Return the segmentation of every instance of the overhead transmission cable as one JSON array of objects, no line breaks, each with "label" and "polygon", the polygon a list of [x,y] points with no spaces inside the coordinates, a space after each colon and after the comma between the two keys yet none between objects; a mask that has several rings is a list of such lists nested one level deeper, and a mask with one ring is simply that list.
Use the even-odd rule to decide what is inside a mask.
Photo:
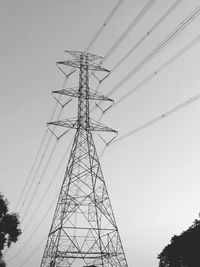
[{"label": "overhead transmission cable", "polygon": [[117,3],[109,14],[108,17],[107,17],[102,25],[96,33],[92,39],[87,46],[84,52],[88,52],[88,51],[97,39],[101,33],[107,25],[117,11],[124,0],[118,0],[118,2]]},{"label": "overhead transmission cable", "polygon": [[[107,17],[99,29],[95,34],[87,46],[84,51],[84,53],[87,53],[88,51],[95,42],[104,29],[108,24],[109,22],[117,11],[121,5],[124,0],[118,0],[117,4],[116,4]],[[59,64],[58,67],[61,71],[62,72],[66,75],[64,71],[59,67]]]},{"label": "overhead transmission cable", "polygon": [[121,35],[111,48],[108,51],[104,56],[102,63],[112,54],[119,45],[130,32],[135,28],[138,23],[144,16],[147,12],[152,6],[155,2],[157,0],[149,0],[147,3],[137,15],[133,20],[131,23]]},{"label": "overhead transmission cable", "polygon": [[[140,83],[135,86],[128,92],[120,98],[114,102],[114,104],[110,107],[109,111],[116,107],[117,106],[123,101],[131,95],[140,89],[151,80],[156,77],[163,71],[173,63],[190,49],[195,45],[200,42],[200,33],[199,35],[186,45],[174,55],[169,59],[166,61],[156,69],[143,79]],[[97,121],[100,121],[103,115],[103,112],[99,120]]]},{"label": "overhead transmission cable", "polygon": [[37,161],[42,149],[46,138],[48,133],[48,129],[46,129],[44,133],[43,137],[38,150],[34,160],[30,171],[27,178],[23,188],[17,201],[17,203],[15,207],[15,211],[16,211],[20,203],[23,196],[28,183],[30,179],[34,169]]},{"label": "overhead transmission cable", "polygon": [[31,253],[19,266],[20,267],[24,266],[24,264],[28,262],[31,258],[37,251],[45,241],[47,237],[47,235],[44,236],[44,237],[36,247]]},{"label": "overhead transmission cable", "polygon": [[[29,182],[30,182],[32,175],[37,163],[42,150],[46,139],[48,134],[48,129],[45,129],[44,136],[43,134],[42,140],[39,146],[39,148],[34,159],[32,166],[26,180],[22,190],[17,201],[17,203],[15,207],[15,211],[17,210],[21,201],[23,197]],[[58,107],[58,103],[56,103],[52,112],[52,113],[50,117],[50,121],[52,121],[56,113],[56,111]],[[65,79],[62,87],[65,88],[65,87],[67,80],[68,79]],[[22,206],[24,205],[22,204],[21,204]],[[21,211],[21,208],[20,209]]]},{"label": "overhead transmission cable", "polygon": [[[126,59],[140,46],[153,32],[174,10],[175,8],[179,6],[179,4],[184,0],[177,0],[164,14],[148,31],[144,34],[130,50],[111,68],[111,76],[113,73]],[[101,86],[101,83],[99,83],[96,89],[96,91],[98,91],[100,86]]]},{"label": "overhead transmission cable", "polygon": [[30,209],[30,208],[35,196],[37,193],[43,179],[50,162],[53,156],[58,143],[58,142],[57,138],[56,140],[51,151],[47,161],[43,170],[41,174],[34,190],[32,194],[28,203],[27,204],[27,208],[25,210],[23,215],[21,219],[21,222],[23,222],[26,216]]},{"label": "overhead transmission cable", "polygon": [[134,134],[139,132],[144,129],[158,122],[163,119],[168,117],[169,116],[191,104],[199,100],[200,100],[200,94],[198,94],[196,95],[191,97],[185,101],[179,104],[158,116],[152,119],[138,127],[116,139],[110,144],[114,144],[117,143],[120,141]]},{"label": "overhead transmission cable", "polygon": [[[115,107],[132,94],[136,92],[138,90],[148,82],[152,79],[154,78],[173,63],[186,52],[199,42],[200,42],[200,34],[189,43],[180,50],[172,57],[168,60],[164,62],[161,66],[154,71],[144,79],[137,85],[131,90],[126,94],[119,99],[113,104],[109,110],[113,109]],[[166,117],[162,115],[158,116],[157,119],[153,119],[150,121],[132,131],[124,135],[132,135],[148,127],[162,119]],[[100,155],[101,158],[108,146],[105,146]],[[122,139],[126,138],[122,136],[115,140],[115,142],[120,141],[122,137]],[[101,121],[102,118],[104,113],[103,112],[98,121]],[[113,141],[111,144],[114,143]]]},{"label": "overhead transmission cable", "polygon": [[[152,6],[156,0],[149,0],[146,4],[142,9],[132,21],[129,25],[125,30],[114,44],[107,52],[104,56],[101,61],[101,64],[114,52],[119,45],[124,39],[136,26],[143,17]],[[101,83],[101,81],[95,90],[97,91]],[[87,51],[88,49],[84,50]]]},{"label": "overhead transmission cable", "polygon": [[27,199],[29,196],[31,190],[36,178],[42,164],[46,154],[48,150],[48,148],[52,138],[52,136],[50,135],[47,142],[40,160],[35,172],[35,173],[29,186],[27,192],[26,190],[26,195],[25,193],[24,198],[18,212],[21,213],[22,209],[23,209]]},{"label": "overhead transmission cable", "polygon": [[[48,139],[42,155],[41,158],[41,159],[38,164],[33,177],[32,176],[32,180],[28,188],[28,190],[27,190],[22,203],[19,209],[19,212],[21,212],[26,202],[27,198],[28,198],[33,185],[36,178],[43,162],[45,158],[47,152],[51,141],[53,136],[51,135],[50,134]],[[60,118],[60,116],[62,112],[63,108],[61,108],[58,114],[57,118]]]},{"label": "overhead transmission cable", "polygon": [[[110,90],[106,96],[109,97],[115,93],[120,88],[130,79],[131,79],[133,75],[134,75],[144,66],[155,56],[171,41],[189,25],[195,19],[200,15],[200,3],[180,24],[169,34],[152,50],[148,53],[146,57],[141,61],[126,74],[124,78],[123,78]],[[91,112],[96,109],[96,107],[102,103],[102,101],[99,101],[97,105],[91,108]]]},{"label": "overhead transmission cable", "polygon": [[16,254],[9,259],[7,260],[7,264],[8,263],[14,260],[24,249],[31,240],[35,235],[40,228],[40,227],[45,221],[45,219],[48,214],[54,205],[56,200],[58,196],[58,193],[55,198],[53,200],[51,204],[42,217],[40,221],[34,229],[28,239],[24,244],[18,251]]},{"label": "overhead transmission cable", "polygon": [[[45,129],[45,131],[41,142],[38,150],[34,159],[32,166],[28,175],[25,183],[23,188],[17,201],[17,203],[15,207],[15,211],[17,209],[19,205],[24,194],[26,188],[29,182],[31,177],[39,156],[43,147],[44,143],[48,133],[48,129]],[[55,106],[52,113],[51,117],[51,121],[54,116],[56,112],[58,105],[55,105]]]},{"label": "overhead transmission cable", "polygon": [[135,74],[144,66],[155,56],[180,33],[193,21],[200,15],[200,4],[180,23],[170,34],[169,34],[151,51],[147,54],[148,55],[134,67],[126,74],[124,78],[123,78],[110,90],[106,96],[110,96],[113,94],[122,86]]},{"label": "overhead transmission cable", "polygon": [[[107,52],[104,56],[101,61],[101,64],[116,50],[119,45],[124,39],[137,25],[144,16],[153,5],[156,0],[149,0],[144,7],[140,11],[128,26],[123,32],[117,40],[113,45]],[[101,84],[102,80],[101,80],[98,85],[95,91],[99,91],[98,90]]]},{"label": "overhead transmission cable", "polygon": [[[200,100],[200,94],[198,94],[194,96],[179,104],[165,112],[158,116],[148,121],[136,128],[124,134],[118,138],[113,141],[109,146],[117,143],[145,129],[162,120],[184,108],[193,103]],[[108,147],[108,146],[105,146],[100,155],[101,158]]]},{"label": "overhead transmission cable", "polygon": [[159,17],[159,19],[139,40],[122,58],[112,67],[111,72],[115,71],[132,53],[150,36],[163,21],[173,12],[176,7],[178,7],[181,2],[183,2],[183,0],[177,0],[164,14],[160,19]]},{"label": "overhead transmission cable", "polygon": [[27,224],[23,227],[23,231],[22,235],[25,232],[30,225],[31,222],[37,213],[47,194],[53,183],[57,177],[57,175],[63,163],[66,158],[67,154],[69,151],[71,147],[72,143],[72,141],[71,141],[64,154],[64,155],[59,163],[55,172],[51,179],[49,184],[46,190],[38,202],[38,204],[35,208],[32,213],[32,215],[26,223]]}]

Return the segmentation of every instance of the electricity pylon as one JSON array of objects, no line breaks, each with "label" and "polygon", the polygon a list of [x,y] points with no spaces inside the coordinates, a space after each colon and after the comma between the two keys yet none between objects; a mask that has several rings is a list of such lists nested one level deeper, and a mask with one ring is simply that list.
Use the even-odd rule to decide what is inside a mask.
[{"label": "electricity pylon", "polygon": [[70,119],[55,121],[47,124],[76,129],[74,140],[59,197],[48,237],[40,267],[81,267],[85,266],[96,267],[128,267],[127,263],[113,211],[111,205],[103,175],[92,135],[92,131],[107,131],[116,133],[116,131],[97,122],[91,119],[89,115],[89,104],[90,100],[109,101],[113,100],[94,91],[89,88],[89,80],[90,72],[101,71],[110,72],[96,62],[101,58],[93,54],[71,51],[66,51],[71,55],[71,59],[57,63],[79,69],[79,87],[76,91],[73,88],[60,90],[53,92],[60,94],[78,98],[78,116],[76,120]]}]

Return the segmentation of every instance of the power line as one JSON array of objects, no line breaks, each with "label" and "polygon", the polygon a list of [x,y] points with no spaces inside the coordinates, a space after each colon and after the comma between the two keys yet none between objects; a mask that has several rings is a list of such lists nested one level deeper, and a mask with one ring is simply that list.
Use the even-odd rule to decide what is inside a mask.
[{"label": "power line", "polygon": [[[133,20],[131,23],[122,34],[114,44],[107,52],[106,55],[105,54],[102,60],[101,59],[101,64],[113,53],[118,46],[123,40],[133,29],[137,24],[143,17],[146,13],[149,10],[156,0],[149,0],[142,10],[139,13]],[[100,85],[101,85],[101,81],[95,90],[97,91]],[[87,46],[87,49],[84,51],[87,52],[88,48]],[[119,2],[116,6],[118,7]],[[106,24],[102,26],[102,27],[106,25]],[[97,33],[98,35],[98,32]]]},{"label": "power line", "polygon": [[40,228],[40,227],[44,221],[46,217],[54,205],[56,200],[58,196],[57,194],[56,196],[53,200],[51,204],[44,214],[40,221],[33,231],[29,238],[28,239],[24,244],[18,251],[14,256],[7,260],[8,263],[12,261],[19,255],[31,240]]},{"label": "power line", "polygon": [[48,166],[54,154],[58,141],[57,138],[55,142],[55,143],[52,149],[48,159],[42,173],[36,186],[35,189],[32,194],[30,201],[28,202],[26,210],[25,210],[21,220],[23,223],[23,221],[25,218],[29,210],[34,198],[38,191],[38,189],[43,179]]},{"label": "power line", "polygon": [[[16,211],[22,199],[29,182],[31,179],[32,173],[33,175],[33,170],[34,170],[43,147],[48,133],[48,129],[45,129],[45,131],[41,142],[38,150],[35,157],[31,168],[24,185],[19,197],[17,201],[15,208]],[[58,107],[58,103],[56,103],[52,112],[50,119],[50,121],[52,121],[56,113],[56,111]],[[66,84],[67,80],[68,79],[65,79],[62,87],[64,88]],[[59,97],[61,98],[61,94]],[[22,205],[23,207],[23,202]]]},{"label": "power line", "polygon": [[[46,138],[48,133],[48,129],[46,129],[44,133],[43,137],[38,150],[34,160],[32,166],[25,183],[23,188],[21,192],[16,205],[15,210],[17,209],[22,198],[24,194],[26,188],[29,182],[32,175],[34,169],[37,162],[42,149]],[[56,110],[58,106],[59,105],[55,105],[51,118],[53,118],[55,114]]]},{"label": "power line", "polygon": [[45,131],[41,142],[37,153],[34,160],[30,171],[27,178],[23,188],[17,201],[17,203],[15,207],[15,211],[16,211],[19,205],[24,194],[26,188],[29,182],[31,177],[36,164],[39,156],[43,147],[44,143],[48,133],[48,129],[45,130]]},{"label": "power line", "polygon": [[150,29],[146,32],[132,48],[119,60],[111,70],[112,73],[135,51],[139,46],[140,45],[146,40],[160,24],[171,14],[174,10],[183,0],[177,0],[164,14]]},{"label": "power line", "polygon": [[[179,25],[169,34],[152,50],[148,53],[146,57],[141,61],[126,74],[124,78],[123,78],[110,90],[106,96],[109,97],[117,91],[122,86],[135,74],[144,66],[155,56],[171,41],[189,25],[200,13],[200,5],[198,5]],[[91,107],[91,112],[96,109],[96,106],[95,105],[92,109]],[[99,100],[98,105],[99,105],[103,102]]]},{"label": "power line", "polygon": [[[29,186],[27,191],[25,195],[22,203],[19,209],[19,212],[21,212],[25,204],[33,185],[35,180],[37,176],[41,166],[44,160],[49,147],[51,141],[53,136],[51,135],[50,134],[48,139],[42,155],[41,158],[41,159],[38,164],[37,168],[36,168],[34,176],[32,178],[31,184]],[[59,113],[57,117],[57,119],[61,117],[60,116],[62,112],[63,108],[61,108]]]},{"label": "power line", "polygon": [[[149,75],[141,82],[135,87],[125,95],[117,101],[114,104],[111,108],[113,108],[124,100],[129,96],[138,90],[153,78],[155,77],[162,71],[173,63],[182,55],[200,41],[200,35],[199,35],[195,38],[188,44],[179,51],[173,57],[168,60],[153,72]],[[160,120],[165,118],[166,116],[165,114],[168,116],[172,114],[172,113],[167,112],[163,114],[155,118],[140,126],[126,134],[120,137],[110,144],[114,144],[114,143],[124,139],[129,136],[134,134],[148,127],[149,127]],[[195,96],[194,99],[192,98],[177,106],[173,109],[171,111],[175,112],[189,104],[195,101],[199,100],[198,95],[196,100]],[[105,146],[100,155],[100,157],[102,157],[106,150],[108,146]],[[99,121],[102,119],[103,115],[104,114],[102,114],[99,120]]]},{"label": "power line", "polygon": [[198,94],[194,96],[189,98],[189,99],[181,103],[170,109],[164,113],[160,115],[145,123],[131,131],[123,135],[117,139],[112,142],[111,144],[113,144],[117,143],[130,136],[141,131],[142,130],[158,122],[163,119],[164,119],[178,111],[183,108],[184,108],[190,104],[191,104],[199,100],[200,100],[200,94]]},{"label": "power line", "polygon": [[[102,25],[96,33],[85,49],[84,51],[85,53],[88,52],[88,51],[95,42],[104,29],[112,18],[117,11],[124,0],[118,0],[118,2],[117,3],[109,14],[108,16]],[[61,71],[62,73],[63,71],[64,75],[66,75],[64,71],[59,67],[59,64],[58,67]]]},{"label": "power line", "polygon": [[110,110],[114,108],[124,100],[134,93],[140,89],[151,80],[156,77],[163,71],[173,63],[179,58],[196,44],[199,42],[200,42],[200,35],[199,35],[196,37],[189,43],[180,50],[173,56],[162,64],[161,66],[156,69],[144,79],[138,84],[134,87],[127,93],[124,95],[113,104],[109,110]]},{"label": "power line", "polygon": [[[156,76],[173,63],[181,56],[196,44],[200,41],[200,35],[198,35],[198,36],[185,46],[177,53],[158,68],[153,72],[149,75],[141,82],[124,96],[115,102],[115,103],[111,108],[115,107],[129,96],[138,90],[149,81]],[[110,144],[113,144],[124,139],[129,136],[134,134],[152,125],[162,119],[163,119],[168,116],[171,115],[182,108],[198,100],[199,100],[200,95],[197,95],[180,104],[168,111],[159,116],[158,116],[142,125],[122,136],[117,139]],[[107,146],[103,149],[103,150],[100,155],[102,156],[106,150]],[[100,121],[102,117],[102,115],[99,120]]]},{"label": "power line", "polygon": [[103,60],[101,61],[103,62],[111,55],[118,46],[123,40],[133,29],[137,24],[143,17],[152,6],[156,0],[149,0],[147,3],[138,14],[133,20],[131,23],[122,34],[114,44],[104,56]]},{"label": "power line", "polygon": [[[144,34],[130,50],[114,65],[111,70],[111,76],[115,70],[133,53],[144,41],[148,38],[159,25],[171,14],[174,10],[183,0],[177,0],[164,14],[148,31]],[[101,83],[99,83],[96,89],[96,91],[98,91],[100,86],[101,86]]]},{"label": "power line", "polygon": [[37,246],[32,252],[19,266],[20,267],[24,266],[25,262],[26,264],[36,252],[45,241],[47,237],[47,235],[45,235],[45,236]]},{"label": "power line", "polygon": [[104,22],[100,28],[94,36],[90,42],[87,46],[84,52],[87,52],[91,47],[97,39],[103,30],[107,25],[116,12],[117,11],[124,0],[118,0],[117,4],[114,7]]},{"label": "power line", "polygon": [[20,207],[18,212],[20,213],[22,210],[25,204],[31,190],[34,182],[36,178],[40,168],[42,164],[46,154],[49,147],[50,142],[51,142],[52,137],[50,134],[48,140],[44,149],[44,151],[41,157],[41,160],[40,160],[34,175],[30,184],[28,188],[28,190],[27,190],[22,203]]},{"label": "power line", "polygon": [[71,141],[64,154],[54,174],[51,179],[49,184],[45,192],[42,197],[39,201],[38,204],[32,213],[32,215],[29,219],[26,224],[23,228],[23,232],[22,235],[25,232],[28,227],[35,216],[46,196],[51,186],[55,180],[57,176],[58,172],[59,171],[61,167],[72,144],[72,141]]},{"label": "power line", "polygon": [[151,51],[147,55],[147,56],[133,68],[129,71],[127,75],[123,78],[111,89],[107,95],[107,96],[111,96],[114,93],[122,86],[135,74],[145,65],[156,55],[171,41],[189,25],[200,13],[200,5],[198,5],[190,14],[189,16],[188,16],[166,37]]}]

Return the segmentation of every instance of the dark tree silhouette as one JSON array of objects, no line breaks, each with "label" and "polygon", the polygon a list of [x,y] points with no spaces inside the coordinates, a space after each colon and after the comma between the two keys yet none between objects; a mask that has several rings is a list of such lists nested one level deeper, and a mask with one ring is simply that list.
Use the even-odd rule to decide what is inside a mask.
[{"label": "dark tree silhouette", "polygon": [[9,213],[8,206],[8,202],[2,194],[0,192],[0,266],[5,266],[5,264],[3,260],[2,259],[2,252],[5,247],[10,247],[11,243],[15,242],[18,240],[18,236],[21,234],[21,230],[19,228],[19,222],[18,215],[15,213]]},{"label": "dark tree silhouette", "polygon": [[0,260],[0,267],[6,267],[6,266],[5,262],[1,259]]},{"label": "dark tree silhouette", "polygon": [[160,267],[199,267],[200,265],[200,220],[195,220],[193,224],[185,231],[178,236],[173,236],[171,240],[171,243],[164,248],[162,252],[158,255],[158,259],[160,259],[159,266]]}]

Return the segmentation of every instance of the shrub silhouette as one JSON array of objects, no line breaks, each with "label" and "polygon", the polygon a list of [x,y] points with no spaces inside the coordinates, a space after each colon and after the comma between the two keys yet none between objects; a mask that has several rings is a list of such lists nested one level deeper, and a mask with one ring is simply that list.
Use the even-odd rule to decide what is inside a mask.
[{"label": "shrub silhouette", "polygon": [[159,266],[160,267],[199,267],[200,265],[200,220],[195,220],[193,224],[185,231],[183,232],[178,236],[173,236],[171,240],[171,243],[164,248],[162,252],[158,255],[158,259],[160,259]]},{"label": "shrub silhouette", "polygon": [[18,240],[18,236],[21,234],[21,230],[19,228],[19,221],[17,213],[9,213],[8,210],[8,202],[2,194],[0,192],[0,266],[5,266],[5,264],[2,258],[2,252],[5,247],[10,247],[10,245]]}]

